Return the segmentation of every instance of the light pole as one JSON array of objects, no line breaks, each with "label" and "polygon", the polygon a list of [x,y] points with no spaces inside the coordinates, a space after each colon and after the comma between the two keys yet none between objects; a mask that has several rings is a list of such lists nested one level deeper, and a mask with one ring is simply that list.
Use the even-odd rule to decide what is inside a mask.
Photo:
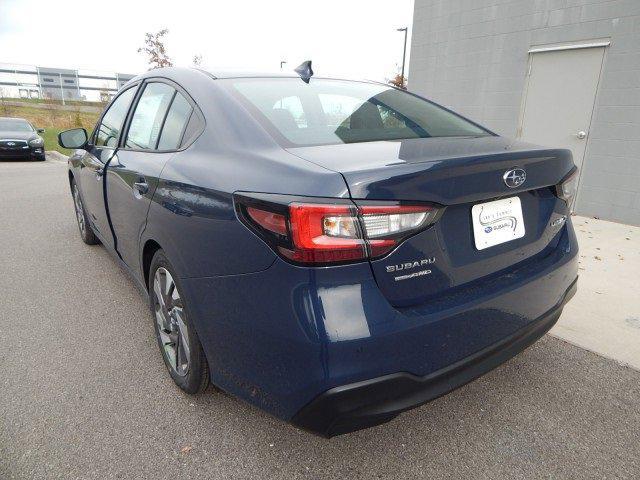
[{"label": "light pole", "polygon": [[62,105],[65,105],[64,93],[63,86],[63,81],[61,73],[59,73],[60,90],[61,96]]},{"label": "light pole", "polygon": [[287,63],[287,61],[280,61],[280,70],[284,69],[283,68],[283,65]]},{"label": "light pole", "polygon": [[403,57],[402,62],[401,77],[404,87],[405,79],[405,70],[406,48],[407,40],[408,28],[406,27],[402,28],[398,28],[397,31],[403,31],[404,33],[404,38]]}]

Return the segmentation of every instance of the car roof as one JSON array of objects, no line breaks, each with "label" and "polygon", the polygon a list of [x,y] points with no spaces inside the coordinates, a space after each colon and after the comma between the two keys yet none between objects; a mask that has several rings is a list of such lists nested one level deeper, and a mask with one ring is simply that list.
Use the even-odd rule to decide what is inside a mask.
[{"label": "car roof", "polygon": [[[242,78],[253,79],[266,79],[280,78],[303,81],[295,72],[280,73],[238,72],[229,71],[212,73],[196,68],[174,67],[167,67],[150,70],[129,80],[119,91],[122,91],[137,83],[144,81],[152,81],[156,79],[166,79],[182,87],[195,103],[204,116],[207,130],[210,136],[210,141],[217,145],[246,145],[250,144],[262,148],[281,147],[275,139],[226,87],[224,79]],[[329,78],[320,76],[314,78]]]},{"label": "car roof", "polygon": [[246,71],[240,70],[230,71],[226,70],[218,71],[212,71],[200,70],[209,75],[215,79],[238,78],[262,78],[269,77],[292,78],[298,77],[297,73],[291,72]]},{"label": "car roof", "polygon": [[[273,71],[222,70],[210,71],[193,67],[164,67],[150,70],[131,79],[128,83],[132,83],[145,78],[156,77],[164,77],[171,79],[180,83],[180,79],[192,76],[194,72],[198,72],[214,80],[221,79],[248,78],[300,78],[298,74],[292,71],[283,72]],[[348,81],[372,83],[382,83],[374,80],[353,78],[346,78],[343,76],[321,75],[314,75],[313,78],[322,79],[343,80]]]},{"label": "car roof", "polygon": [[0,120],[14,120],[23,121],[27,123],[29,123],[26,119],[17,117],[8,117],[0,116]]}]

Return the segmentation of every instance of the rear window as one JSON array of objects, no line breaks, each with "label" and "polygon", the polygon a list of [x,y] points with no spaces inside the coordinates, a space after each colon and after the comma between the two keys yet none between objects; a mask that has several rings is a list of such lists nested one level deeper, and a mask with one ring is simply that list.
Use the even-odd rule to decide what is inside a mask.
[{"label": "rear window", "polygon": [[253,115],[277,138],[287,144],[301,146],[437,137],[482,136],[491,134],[486,130],[439,106],[410,94],[381,84],[312,78],[309,85],[298,79],[237,79],[229,80],[232,90],[245,104]]}]

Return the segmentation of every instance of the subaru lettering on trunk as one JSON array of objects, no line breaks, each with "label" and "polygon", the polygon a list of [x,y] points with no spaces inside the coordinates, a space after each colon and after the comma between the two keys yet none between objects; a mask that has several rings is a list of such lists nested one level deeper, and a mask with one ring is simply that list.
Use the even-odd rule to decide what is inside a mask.
[{"label": "subaru lettering on trunk", "polygon": [[418,260],[417,261],[409,262],[404,263],[395,265],[388,265],[386,268],[387,272],[392,272],[419,267],[429,265],[436,262],[435,256],[430,258]]},{"label": "subaru lettering on trunk", "polygon": [[147,296],[158,347],[172,380],[187,393],[202,392],[209,383],[303,429],[328,437],[387,422],[402,412],[432,400],[484,374],[532,344],[553,326],[576,289],[578,248],[569,212],[578,177],[569,150],[534,146],[504,138],[459,115],[417,95],[378,83],[314,77],[309,61],[290,74],[271,76],[170,68],[154,69],[126,83],[107,107],[93,132],[75,129],[60,133],[59,144],[74,151],[69,160],[68,178],[80,235],[86,244],[101,244],[124,266]]}]

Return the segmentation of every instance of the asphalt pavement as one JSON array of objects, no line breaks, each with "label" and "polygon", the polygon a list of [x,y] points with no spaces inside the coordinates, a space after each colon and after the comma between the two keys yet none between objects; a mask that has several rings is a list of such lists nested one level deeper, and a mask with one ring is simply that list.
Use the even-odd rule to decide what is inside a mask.
[{"label": "asphalt pavement", "polygon": [[303,432],[213,388],[198,396],[190,397],[175,387],[167,374],[154,340],[152,321],[144,301],[131,280],[101,246],[85,246],[78,236],[64,163],[49,161],[42,163],[0,162],[0,343],[0,479],[221,478],[366,478],[640,478],[640,373],[550,336],[484,377],[448,395],[378,427],[327,440]]}]

